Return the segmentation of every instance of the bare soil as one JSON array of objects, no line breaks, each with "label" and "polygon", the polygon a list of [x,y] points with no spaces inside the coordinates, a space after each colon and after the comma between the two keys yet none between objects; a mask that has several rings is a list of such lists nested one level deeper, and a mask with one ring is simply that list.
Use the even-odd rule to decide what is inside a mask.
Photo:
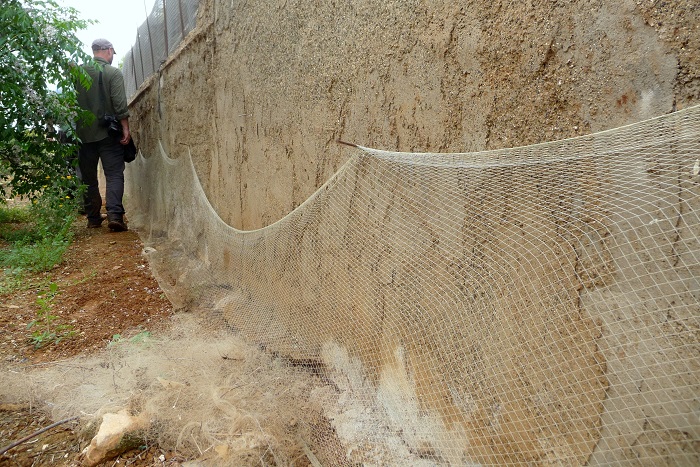
[{"label": "bare soil", "polygon": [[[87,354],[105,348],[116,336],[127,337],[143,332],[156,332],[167,324],[173,313],[172,306],[156,282],[142,253],[143,246],[136,232],[113,233],[105,226],[98,229],[86,229],[82,220],[76,224],[74,241],[65,254],[63,262],[50,271],[33,277],[28,283],[35,284],[25,290],[0,297],[0,366],[33,366],[51,364],[81,354]],[[81,452],[88,440],[80,439],[78,421],[72,421],[60,425],[18,445],[0,456],[0,466],[32,466],[41,465],[74,466],[81,464]],[[42,408],[0,400],[0,450],[54,423]],[[57,284],[59,293],[51,302],[51,315],[57,317],[52,324],[69,326],[73,334],[57,342],[49,341],[38,347],[32,341],[28,324],[37,318],[38,294],[46,291],[49,283]],[[174,453],[166,452],[155,446],[143,446],[103,465],[161,466],[166,465],[179,465],[180,458]]]}]

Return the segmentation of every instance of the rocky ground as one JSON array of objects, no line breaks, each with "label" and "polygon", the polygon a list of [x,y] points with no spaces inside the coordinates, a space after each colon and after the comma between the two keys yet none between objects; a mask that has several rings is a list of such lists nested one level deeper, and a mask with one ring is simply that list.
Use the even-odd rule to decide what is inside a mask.
[{"label": "rocky ground", "polygon": [[[115,340],[157,330],[166,324],[173,313],[172,307],[155,280],[142,253],[143,245],[135,232],[111,233],[105,225],[99,229],[85,229],[82,219],[76,226],[76,235],[62,262],[49,272],[34,277],[28,289],[0,297],[0,366],[13,368],[60,364],[61,360],[103,349]],[[81,439],[78,421],[70,421],[57,426],[10,449],[0,456],[0,466],[28,466],[45,465],[72,466],[81,464],[81,451],[89,440]],[[54,423],[43,408],[0,398],[0,450]],[[38,293],[55,283],[56,296],[50,302],[49,316],[56,316],[50,326],[72,334],[57,342],[51,339],[43,339],[38,347],[32,340],[32,329],[27,329],[28,324],[37,319],[40,308]],[[160,466],[178,465],[181,458],[156,446],[142,446],[102,465]]]}]

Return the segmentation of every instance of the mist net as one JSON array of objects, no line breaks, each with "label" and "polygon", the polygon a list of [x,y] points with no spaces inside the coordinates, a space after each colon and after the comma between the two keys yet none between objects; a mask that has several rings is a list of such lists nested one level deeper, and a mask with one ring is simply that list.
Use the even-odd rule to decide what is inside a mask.
[{"label": "mist net", "polygon": [[260,349],[284,367],[313,376],[303,391],[284,406],[297,414],[291,431],[329,464],[522,464],[541,463],[696,462],[700,452],[700,106],[599,134],[533,146],[466,154],[397,153],[358,147],[350,160],[305,203],[274,224],[255,231],[239,231],[222,222],[207,200],[188,154],[151,154],[136,160],[129,174],[132,223],[141,233],[154,271],[172,303],[205,316],[200,332],[224,332]]}]

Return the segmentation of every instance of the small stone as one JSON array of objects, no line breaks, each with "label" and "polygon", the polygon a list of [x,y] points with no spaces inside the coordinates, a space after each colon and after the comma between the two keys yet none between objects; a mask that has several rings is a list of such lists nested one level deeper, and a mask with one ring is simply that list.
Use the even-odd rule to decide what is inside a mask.
[{"label": "small stone", "polygon": [[111,413],[103,415],[101,424],[97,433],[91,441],[89,446],[83,451],[85,463],[84,464],[88,466],[93,466],[115,457],[142,444],[143,444],[143,436],[139,436],[148,426],[148,420],[144,417],[129,415],[126,409],[124,409],[115,414]]}]

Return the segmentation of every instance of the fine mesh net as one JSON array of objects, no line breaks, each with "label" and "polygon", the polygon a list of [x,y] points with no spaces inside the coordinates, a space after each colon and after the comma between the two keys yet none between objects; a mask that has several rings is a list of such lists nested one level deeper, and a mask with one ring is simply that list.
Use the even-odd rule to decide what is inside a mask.
[{"label": "fine mesh net", "polygon": [[[223,222],[209,204],[188,154],[149,154],[131,164],[127,175],[130,222],[140,232],[158,281],[174,304],[204,317],[197,333],[223,332],[263,351],[284,368],[314,376],[303,397],[285,401],[286,410],[298,412],[296,425],[313,451],[331,453],[324,462],[331,465],[358,462],[368,465],[471,465],[655,463],[694,464],[700,460],[700,106],[595,135],[528,147],[466,154],[408,154],[358,147],[348,162],[305,203],[272,225],[255,231],[239,231]],[[315,404],[321,417],[308,421],[308,403]]]},{"label": "fine mesh net", "polygon": [[199,0],[154,0],[151,12],[138,29],[133,46],[126,54],[123,63],[123,70],[126,94],[129,99],[133,97],[142,83],[157,72],[161,66],[183,41],[189,32],[193,30],[196,25],[196,18]]}]

